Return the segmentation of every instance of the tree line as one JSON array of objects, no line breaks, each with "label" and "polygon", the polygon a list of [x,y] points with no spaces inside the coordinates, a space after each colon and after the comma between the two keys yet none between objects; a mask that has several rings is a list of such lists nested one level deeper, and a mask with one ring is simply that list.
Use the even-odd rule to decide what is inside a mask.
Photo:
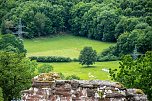
[{"label": "tree line", "polygon": [[[116,46],[110,48],[109,51],[112,48],[112,55],[117,56],[121,54],[127,54],[132,52],[136,45],[138,52],[144,53],[149,50],[152,50],[152,40],[150,40],[152,37],[151,32],[152,34],[152,1],[150,0],[110,0],[76,0],[78,1],[72,0],[34,0],[10,0],[12,1],[5,0],[1,0],[0,11],[0,16],[1,30],[2,34],[13,33],[18,32],[16,27],[20,18],[22,19],[22,24],[27,27],[22,28],[26,32],[23,36],[26,38],[32,38],[36,37],[54,35],[60,32],[70,31],[75,35],[77,35],[97,40],[109,42],[117,42]],[[107,53],[108,50],[105,50],[104,54]],[[111,54],[109,52],[105,55]]]}]

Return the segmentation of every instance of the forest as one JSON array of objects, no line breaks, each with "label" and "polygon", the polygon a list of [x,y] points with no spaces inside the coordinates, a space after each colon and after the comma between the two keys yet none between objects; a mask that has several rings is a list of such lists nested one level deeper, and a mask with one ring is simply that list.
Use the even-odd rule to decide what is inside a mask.
[{"label": "forest", "polygon": [[[18,98],[20,91],[24,89],[29,87],[30,83],[30,79],[40,73],[44,72],[53,71],[52,64],[45,64],[38,67],[44,67],[44,69],[37,69],[38,64],[37,62],[49,63],[52,62],[75,62],[72,65],[76,62],[80,62],[80,64],[89,66],[94,64],[95,62],[112,61],[121,61],[119,68],[112,68],[115,70],[109,70],[110,75],[113,80],[120,82],[127,87],[135,87],[140,88],[147,94],[149,99],[152,100],[152,79],[151,81],[152,73],[151,75],[152,67],[152,0],[0,0],[0,68],[0,100],[9,101],[14,98]],[[62,34],[74,40],[73,35],[80,39],[84,40],[91,43],[95,48],[95,50],[92,49],[92,47],[85,47],[82,43],[78,45],[78,49],[69,50],[66,52],[72,51],[77,53],[72,56],[66,55],[69,57],[59,56],[53,56],[47,55],[43,56],[29,55],[29,51],[26,48],[30,49],[31,43],[36,45],[37,44],[30,40],[39,40],[41,38],[51,37],[52,38],[59,36],[63,37],[67,40]],[[87,61],[89,59],[83,59],[83,52],[92,58],[92,61]],[[108,43],[101,51],[102,45],[97,42],[103,42]],[[20,70],[25,69],[22,71],[24,77],[20,76],[21,77],[17,76]],[[56,45],[63,47],[57,43],[54,46],[51,44],[46,44],[46,47],[50,45],[58,48]],[[81,79],[75,75],[70,75],[69,79],[70,78],[76,78]],[[69,46],[73,48],[75,45],[74,41]],[[22,22],[22,30],[18,28]],[[76,50],[82,49],[83,46],[85,50],[78,51]],[[9,68],[12,68],[11,76],[10,74]],[[65,47],[68,42],[62,41],[65,45]],[[7,88],[4,84],[10,84]],[[20,33],[22,37],[17,37]],[[95,47],[95,46],[95,42],[99,45]],[[144,85],[144,80],[148,82]],[[80,53],[79,59],[78,56],[79,51]],[[23,82],[27,79],[27,83]],[[129,79],[131,81],[124,82]],[[97,49],[101,52],[96,52]],[[14,81],[19,81],[15,84]],[[88,41],[87,39],[91,40],[92,42]],[[54,51],[51,55],[56,53]],[[86,63],[82,62],[86,60]],[[120,78],[123,76],[125,78]],[[140,78],[143,76],[145,78]],[[22,77],[24,79],[19,79]],[[151,87],[148,89],[146,88]]]},{"label": "forest", "polygon": [[[0,16],[1,20],[0,19],[1,27],[1,34],[12,33],[16,33],[19,20],[21,17],[22,22],[25,27],[23,28],[26,33],[23,34],[23,37],[28,38],[32,38],[36,37],[52,35],[56,34],[60,32],[65,32],[69,31],[76,35],[86,37],[92,39],[108,42],[117,42],[116,46],[111,47],[104,52],[103,55],[109,55],[120,56],[120,54],[126,54],[131,53],[136,46],[137,50],[141,53],[145,53],[146,51],[151,50],[152,40],[151,42],[152,36],[152,8],[152,4],[151,0],[104,0],[79,0],[77,1],[71,0],[17,0],[1,0],[0,10],[1,14]],[[112,50],[111,53],[107,51]]]}]

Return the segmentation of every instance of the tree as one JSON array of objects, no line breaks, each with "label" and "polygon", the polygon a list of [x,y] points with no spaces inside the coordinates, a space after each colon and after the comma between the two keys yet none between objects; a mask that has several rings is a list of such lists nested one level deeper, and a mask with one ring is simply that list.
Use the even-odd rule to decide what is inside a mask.
[{"label": "tree", "polygon": [[83,51],[82,49],[79,56],[79,60],[80,64],[90,66],[88,65],[93,65],[97,60],[97,54],[96,50],[93,50],[92,47],[84,47]]},{"label": "tree", "polygon": [[[7,21],[8,22],[12,21],[13,22],[13,26],[15,26],[17,25],[20,18],[22,19],[22,22],[24,26],[27,26],[24,29],[25,32],[29,32],[23,35],[24,37],[29,38],[37,37],[41,36],[54,34],[61,31],[64,27],[64,20],[65,10],[63,6],[62,5],[58,5],[54,4],[54,5],[49,2],[45,0],[46,1],[37,0],[39,1],[33,1],[29,0],[31,1],[26,1],[19,4],[14,8],[11,9],[10,12],[8,12],[4,18],[5,22]],[[8,31],[10,31],[15,32],[15,31],[10,29],[9,27],[10,26],[6,27]],[[2,26],[4,30],[6,25],[6,24],[4,23]],[[5,29],[4,32],[6,32]]]},{"label": "tree", "polygon": [[35,69],[37,64],[35,64],[37,63],[29,60],[30,59],[25,58],[23,54],[19,54],[12,52],[10,52],[0,51],[0,82],[0,86],[3,90],[3,94],[4,98],[5,101],[10,101],[14,98],[16,99],[20,97],[20,91],[24,89],[28,89],[31,85],[31,80],[34,76],[34,72],[33,72]]},{"label": "tree", "polygon": [[53,71],[53,67],[51,65],[47,64],[44,64],[39,67],[38,68],[38,73],[48,73],[52,71]]},{"label": "tree", "polygon": [[23,41],[15,36],[16,35],[7,34],[6,35],[2,35],[2,37],[0,39],[0,50],[7,51],[11,51],[17,53],[24,53],[25,54],[26,53],[26,49],[24,48]]},{"label": "tree", "polygon": [[121,18],[118,24],[116,25],[115,29],[116,35],[115,36],[118,40],[119,35],[123,34],[125,32],[130,32],[135,29],[135,27],[139,22],[139,18],[133,17],[128,18],[130,17],[123,17],[125,16],[121,17]]},{"label": "tree", "polygon": [[121,83],[127,87],[132,88],[137,88],[141,89],[147,94],[150,101],[152,100],[152,85],[151,87],[152,83],[152,78],[151,80],[152,76],[152,51],[151,51],[149,52],[148,52],[143,56],[140,57],[135,60],[129,55],[126,55],[122,60],[120,63],[119,70],[110,70],[110,74],[113,80],[117,81]]},{"label": "tree", "polygon": [[139,36],[138,34],[137,44],[137,48],[138,52],[145,53],[148,51],[151,51],[152,49],[152,27],[148,27],[150,28],[146,28],[143,34],[142,32]]},{"label": "tree", "polygon": [[0,101],[4,101],[3,96],[2,88],[0,88]]}]

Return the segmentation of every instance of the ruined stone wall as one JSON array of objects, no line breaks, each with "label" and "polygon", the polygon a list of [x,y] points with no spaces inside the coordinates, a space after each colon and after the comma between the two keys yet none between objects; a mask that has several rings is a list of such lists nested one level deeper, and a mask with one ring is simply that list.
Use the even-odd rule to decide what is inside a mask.
[{"label": "ruined stone wall", "polygon": [[33,78],[33,83],[31,88],[28,90],[26,90],[22,91],[22,97],[23,101],[148,101],[147,98],[147,97],[141,90],[137,89],[127,89],[125,88],[120,84],[116,82],[103,81],[99,80],[54,80],[54,78],[49,78],[48,76],[45,78],[38,79],[40,78],[38,77],[34,79]]}]

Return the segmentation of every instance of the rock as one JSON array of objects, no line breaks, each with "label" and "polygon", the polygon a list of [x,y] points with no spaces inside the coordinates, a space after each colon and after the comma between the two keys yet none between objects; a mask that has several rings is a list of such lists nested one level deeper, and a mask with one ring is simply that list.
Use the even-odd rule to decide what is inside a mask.
[{"label": "rock", "polygon": [[141,90],[137,89],[127,89],[123,87],[120,83],[107,81],[97,80],[57,80],[59,79],[57,74],[49,73],[51,74],[46,73],[45,75],[44,73],[40,75],[33,78],[33,83],[32,87],[28,90],[26,90],[22,91],[22,100],[27,101],[148,101],[147,97]]}]

